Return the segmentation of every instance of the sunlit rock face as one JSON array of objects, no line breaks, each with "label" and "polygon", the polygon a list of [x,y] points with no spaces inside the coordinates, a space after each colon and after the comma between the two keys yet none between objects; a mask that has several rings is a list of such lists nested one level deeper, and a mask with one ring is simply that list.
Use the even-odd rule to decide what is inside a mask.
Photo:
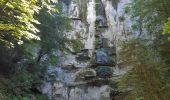
[{"label": "sunlit rock face", "polygon": [[[56,66],[49,66],[46,77],[46,81],[40,88],[43,93],[48,95],[51,100],[111,100],[115,98],[111,95],[115,90],[116,84],[112,84],[122,75],[125,74],[128,69],[122,69],[118,66],[121,66],[119,56],[119,50],[121,50],[118,44],[125,40],[128,35],[127,33],[130,32],[130,24],[131,26],[130,18],[126,14],[123,9],[125,4],[129,2],[128,0],[116,0],[120,2],[114,2],[115,0],[59,0],[63,6],[62,10],[63,15],[69,17],[71,21],[70,25],[72,26],[72,30],[66,31],[65,36],[66,34],[67,39],[72,40],[72,43],[67,45],[68,51],[64,51],[58,50],[55,54],[59,56],[58,63]],[[123,20],[119,20],[121,16]]]},{"label": "sunlit rock face", "polygon": [[89,51],[90,56],[92,56],[92,52],[94,49],[95,34],[95,27],[96,15],[95,4],[95,0],[89,0],[88,4],[87,5],[87,21],[88,27],[87,36],[87,40],[86,38],[84,49],[88,49]]}]

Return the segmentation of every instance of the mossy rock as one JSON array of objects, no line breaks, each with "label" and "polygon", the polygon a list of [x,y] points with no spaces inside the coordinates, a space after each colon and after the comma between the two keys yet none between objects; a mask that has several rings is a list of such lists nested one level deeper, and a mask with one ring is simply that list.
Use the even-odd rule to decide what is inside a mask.
[{"label": "mossy rock", "polygon": [[86,62],[90,60],[90,58],[87,54],[81,53],[83,54],[80,54],[76,56],[76,60],[82,62]]},{"label": "mossy rock", "polygon": [[113,54],[112,51],[109,50],[109,48],[99,48],[101,49],[97,49],[96,52],[96,64],[100,66],[115,66],[116,56],[113,50]]},{"label": "mossy rock", "polygon": [[76,72],[75,75],[75,81],[82,81],[90,79],[95,77],[96,75],[96,71],[95,70],[90,68],[85,68],[87,69],[82,69]]},{"label": "mossy rock", "polygon": [[113,89],[117,89],[118,87],[118,82],[114,81],[115,80],[110,80],[109,82],[109,86]]},{"label": "mossy rock", "polygon": [[97,38],[96,36],[95,43],[95,49],[100,49],[102,46],[102,40],[99,35]]},{"label": "mossy rock", "polygon": [[108,78],[112,77],[113,71],[111,67],[105,66],[99,66],[96,68],[95,69],[98,77],[103,78]]},{"label": "mossy rock", "polygon": [[109,84],[109,80],[108,79],[104,79],[99,78],[92,80],[86,84],[89,86],[99,86],[99,87],[104,85],[108,85]]}]

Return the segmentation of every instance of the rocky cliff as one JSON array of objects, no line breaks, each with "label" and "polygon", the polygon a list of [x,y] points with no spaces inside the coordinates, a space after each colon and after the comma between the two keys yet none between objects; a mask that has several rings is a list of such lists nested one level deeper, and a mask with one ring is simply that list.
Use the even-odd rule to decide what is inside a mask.
[{"label": "rocky cliff", "polygon": [[126,38],[130,32],[130,26],[131,24],[129,18],[124,11],[124,6],[130,1],[126,0],[60,0],[62,3],[63,15],[70,17],[71,21],[72,30],[65,33],[67,38],[72,41],[68,46],[68,52],[63,52],[57,49],[56,53],[59,57],[59,63],[55,66],[49,66],[48,73],[46,77],[46,81],[42,84],[41,89],[42,92],[48,95],[51,100],[115,100],[114,97],[120,93],[116,89],[116,82],[118,78],[125,73],[127,69],[121,69],[121,61],[119,58],[119,49],[120,51],[119,43],[126,40]]}]

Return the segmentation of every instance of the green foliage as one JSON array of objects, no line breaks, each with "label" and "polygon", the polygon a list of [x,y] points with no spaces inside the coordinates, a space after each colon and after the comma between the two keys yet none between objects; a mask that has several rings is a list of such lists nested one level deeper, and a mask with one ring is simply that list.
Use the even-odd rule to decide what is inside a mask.
[{"label": "green foliage", "polygon": [[170,34],[170,17],[168,20],[164,25],[163,34]]},{"label": "green foliage", "polygon": [[[132,1],[129,5],[125,7],[125,13],[129,13],[130,14],[133,21],[133,23],[132,28],[140,32],[140,34],[141,34],[145,32],[149,38],[150,34],[156,38],[150,38],[142,42],[143,37],[140,37],[140,39],[134,39],[129,41],[124,44],[123,45],[121,53],[121,58],[123,61],[125,65],[129,70],[123,77],[119,85],[120,85],[125,88],[125,87],[131,90],[127,96],[126,95],[125,100],[168,100],[170,88],[169,87],[169,73],[169,62],[169,44],[168,40],[169,36],[168,34],[169,30],[169,18],[167,22],[167,20],[170,16],[170,1],[168,0],[132,0]],[[162,32],[163,29],[163,35],[160,39],[160,36]],[[164,29],[163,27],[164,24]]]},{"label": "green foliage", "polygon": [[22,89],[25,90],[29,90],[30,89],[32,84],[34,80],[33,81],[34,78],[32,77],[36,77],[32,75],[32,74],[25,70],[21,70],[23,71],[19,71],[19,73],[16,73],[15,77],[13,77],[10,85],[12,87],[8,87],[10,91],[11,88],[12,90],[15,94],[22,94]]},{"label": "green foliage", "polygon": [[152,55],[155,55],[155,51],[154,53],[153,50],[142,43],[141,41],[137,40],[131,40],[124,44],[123,45],[121,56],[121,58],[129,70],[123,77],[119,85],[125,88],[131,88],[131,92],[125,97],[125,100],[135,100],[139,98],[139,97],[144,99],[145,100],[167,100],[169,96],[167,93],[165,95],[165,92],[168,92],[170,91],[167,87],[166,90],[163,89],[165,84],[163,81],[161,73],[163,72],[163,68],[164,66],[159,59],[158,55],[156,58]]},{"label": "green foliage", "polygon": [[46,71],[45,68],[43,73],[43,70],[38,66],[36,67],[28,66],[31,67],[29,70],[25,68],[28,68],[24,65],[23,67],[22,65],[12,77],[8,77],[8,79],[4,78],[1,78],[0,87],[0,95],[1,93],[0,99],[5,100],[31,100],[29,99],[34,98],[36,100],[47,100],[47,98],[46,96],[39,93],[40,92],[32,91],[32,89],[36,89],[36,85],[37,87],[39,83],[40,84],[43,79],[42,76],[45,74],[42,74]]},{"label": "green foliage", "polygon": [[80,52],[83,46],[82,41],[80,39],[76,39],[74,40],[73,38],[71,41],[70,39],[70,43],[75,53],[76,51],[76,53]]},{"label": "green foliage", "polygon": [[162,30],[162,27],[164,23],[168,17],[169,15],[170,17],[170,12],[168,11],[170,11],[169,7],[170,5],[170,1],[168,0],[146,0],[148,1],[140,0],[132,0],[132,1],[126,9],[125,11],[128,10],[129,14],[130,14],[132,19],[133,19],[135,26],[136,26],[135,29],[136,30],[140,31],[141,33],[143,32],[143,28],[148,31],[148,35],[150,33],[151,35],[151,33],[158,36],[158,34],[159,36]]},{"label": "green foliage", "polygon": [[43,95],[39,94],[41,95],[36,95],[36,99],[39,100],[49,100],[47,96],[45,95]]},{"label": "green foliage", "polygon": [[124,9],[125,13],[127,13],[128,14],[130,10],[130,7],[129,6],[125,6]]},{"label": "green foliage", "polygon": [[48,100],[46,96],[42,95],[36,88],[43,81],[47,66],[54,64],[56,64],[57,60],[57,56],[55,54],[55,49],[61,49],[65,47],[64,42],[65,42],[64,38],[64,30],[71,29],[70,24],[70,20],[66,17],[62,16],[58,11],[60,11],[56,8],[60,6],[57,5],[55,0],[17,0],[13,1],[7,0],[1,0],[0,3],[0,34],[0,57],[1,55],[0,62],[1,66],[0,67],[0,76],[5,77],[0,83],[0,99],[5,100]]},{"label": "green foliage", "polygon": [[64,39],[65,41],[64,35],[65,37],[64,31],[71,29],[71,27],[69,23],[70,23],[70,19],[61,15],[60,13],[56,14],[56,12],[46,13],[48,10],[47,8],[43,8],[37,16],[37,17],[39,20],[41,24],[37,26],[40,30],[40,37],[41,39],[40,44],[41,50],[40,50],[41,55],[45,55],[46,54],[51,53],[52,50],[57,49],[61,49],[65,47],[65,43]]},{"label": "green foliage", "polygon": [[[0,98],[6,98],[2,100],[30,100],[31,98],[35,98],[35,100],[47,100],[47,97],[44,95],[40,94],[40,92],[36,89],[39,84],[43,81],[45,72],[46,72],[46,67],[44,66],[40,66],[32,64],[26,64],[16,67],[18,68],[16,73],[12,76],[7,79],[5,78],[0,78],[2,79],[0,83],[0,94],[2,94],[2,96],[0,96]],[[4,91],[1,91],[2,90]]]},{"label": "green foliage", "polygon": [[[168,31],[168,28],[165,29],[164,27],[164,31],[166,33],[163,33],[163,37],[161,38],[161,42],[159,46],[160,56],[161,54],[161,60],[162,60],[164,65],[166,65],[162,68],[163,70],[163,72],[161,74],[162,78],[166,84],[163,89],[169,91],[170,87],[169,83],[170,85],[170,73],[169,75],[170,71],[170,66],[169,68],[170,64],[170,45],[169,38],[170,36],[168,32],[166,32],[165,31],[166,29]],[[165,95],[170,95],[168,92],[163,92],[167,94]],[[165,24],[168,25],[168,24],[169,23]]]},{"label": "green foliage", "polygon": [[[36,5],[37,0],[26,1],[28,0],[20,1],[22,0],[17,0],[13,1],[3,0],[2,2],[1,0],[0,11],[1,16],[0,23],[0,33],[1,31],[0,39],[1,43],[6,43],[10,45],[10,43],[13,44],[13,41],[21,42],[23,37],[27,39],[40,39],[34,34],[39,31],[38,30],[33,24],[33,23],[37,23],[38,24],[39,22],[33,18],[34,13],[38,11],[41,8]],[[10,38],[7,38],[8,37]]]},{"label": "green foliage", "polygon": [[98,37],[96,37],[95,41],[95,45],[97,49],[102,43],[100,38]]},{"label": "green foliage", "polygon": [[49,5],[49,3],[54,3],[57,1],[53,0],[17,0],[13,1],[5,0],[1,0],[0,3],[0,16],[1,14],[0,21],[0,43],[9,47],[10,46],[15,46],[16,43],[21,44],[22,44],[24,39],[28,40],[33,39],[41,40],[37,34],[39,31],[35,26],[34,24],[40,24],[39,21],[34,18],[35,13],[39,13],[39,10],[44,6],[48,7],[49,11],[52,10],[54,10],[52,5]]}]

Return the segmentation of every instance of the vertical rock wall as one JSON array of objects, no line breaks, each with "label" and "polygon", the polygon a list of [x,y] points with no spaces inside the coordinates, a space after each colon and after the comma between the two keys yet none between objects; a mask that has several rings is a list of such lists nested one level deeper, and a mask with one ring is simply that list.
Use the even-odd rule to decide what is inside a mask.
[{"label": "vertical rock wall", "polygon": [[[125,19],[123,22],[120,22],[119,17],[123,14],[119,14],[122,10],[126,0],[122,0],[115,5],[113,5],[113,0],[82,0],[84,1],[78,0],[60,0],[63,4],[63,15],[68,16],[71,20],[71,25],[73,29],[66,33],[67,38],[73,41],[73,43],[68,45],[69,52],[63,52],[58,49],[57,54],[60,57],[58,65],[54,66],[49,66],[48,73],[46,81],[42,84],[41,88],[42,92],[48,95],[51,100],[112,100],[116,91],[115,92],[116,83],[116,79],[120,76],[126,72],[126,69],[119,69],[117,57],[118,45],[117,45],[120,40],[122,40],[123,33],[126,25]],[[120,4],[123,3],[123,5]]]},{"label": "vertical rock wall", "polygon": [[94,49],[95,34],[95,27],[96,15],[95,4],[95,0],[89,0],[89,2],[87,4],[87,25],[88,25],[87,29],[88,27],[87,32],[87,40],[86,38],[84,49],[88,49],[89,50],[90,56],[92,56],[92,52]]}]

